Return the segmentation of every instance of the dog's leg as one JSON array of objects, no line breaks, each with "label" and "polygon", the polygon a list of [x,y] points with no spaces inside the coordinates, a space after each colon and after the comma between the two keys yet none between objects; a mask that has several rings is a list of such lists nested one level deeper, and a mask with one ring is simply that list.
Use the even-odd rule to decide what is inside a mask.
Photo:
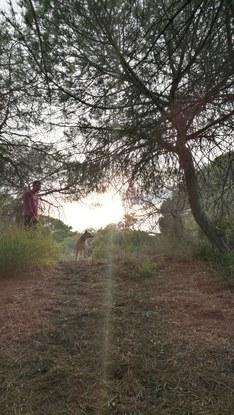
[{"label": "dog's leg", "polygon": [[84,245],[84,258],[87,259],[87,240],[86,238]]},{"label": "dog's leg", "polygon": [[76,262],[78,260],[78,256],[80,256],[80,246],[78,245],[77,244],[75,254]]}]

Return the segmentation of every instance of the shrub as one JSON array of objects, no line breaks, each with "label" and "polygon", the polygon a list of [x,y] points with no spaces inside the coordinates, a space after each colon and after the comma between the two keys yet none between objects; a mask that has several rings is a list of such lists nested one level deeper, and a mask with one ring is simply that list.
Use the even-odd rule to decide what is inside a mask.
[{"label": "shrub", "polygon": [[195,248],[193,239],[187,236],[183,238],[179,238],[172,234],[161,234],[159,240],[157,251],[158,254],[164,255],[170,258],[172,258],[180,260],[191,260],[194,256],[194,250]]},{"label": "shrub", "polygon": [[146,260],[137,266],[136,273],[138,277],[143,278],[149,278],[155,276],[158,272],[160,268],[158,264],[149,260]]},{"label": "shrub", "polygon": [[97,259],[123,258],[132,257],[145,256],[154,255],[156,247],[157,242],[157,238],[149,235],[145,232],[141,231],[129,230],[124,230],[120,231],[114,225],[110,225],[103,229],[99,230],[96,234],[93,244],[93,257]]},{"label": "shrub", "polygon": [[226,276],[234,278],[234,251],[226,252],[223,253],[219,251],[213,247],[211,245],[208,241],[203,240],[198,244],[196,252],[196,257],[199,259],[210,262],[217,268],[223,272]]},{"label": "shrub", "polygon": [[74,260],[75,256],[75,247],[80,234],[76,233],[74,234],[76,235],[72,236],[66,237],[63,241],[58,243],[60,250],[60,259],[64,261],[65,260]]},{"label": "shrub", "polygon": [[215,260],[216,252],[214,252],[214,248],[210,245],[210,243],[203,238],[203,239],[198,240],[197,243],[195,254],[195,257],[204,261],[213,261]]},{"label": "shrub", "polygon": [[125,278],[136,279],[144,279],[153,277],[157,275],[163,264],[161,263],[162,264],[157,263],[152,260],[148,259],[143,259],[140,261],[136,258],[125,258],[118,262],[116,265],[118,269],[118,273],[122,272],[122,274]]},{"label": "shrub", "polygon": [[221,255],[220,256],[220,263],[222,267],[224,270],[225,274],[229,277],[230,277],[234,278],[234,253],[233,251],[231,252],[227,252]]},{"label": "shrub", "polygon": [[15,228],[3,232],[0,236],[0,268],[2,273],[20,271],[34,267],[45,266],[49,266],[53,265],[57,258],[58,254],[58,249],[51,237],[51,236],[42,229],[27,229],[29,230]]}]

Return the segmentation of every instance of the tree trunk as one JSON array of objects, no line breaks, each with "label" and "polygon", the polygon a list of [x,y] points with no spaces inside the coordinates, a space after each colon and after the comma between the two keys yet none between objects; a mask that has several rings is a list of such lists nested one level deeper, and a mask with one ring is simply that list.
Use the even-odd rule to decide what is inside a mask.
[{"label": "tree trunk", "polygon": [[179,157],[180,164],[184,172],[184,176],[186,184],[189,202],[192,213],[196,222],[200,227],[205,234],[212,245],[213,245],[221,251],[230,251],[231,249],[228,244],[224,236],[221,231],[216,228],[211,222],[203,210],[201,203],[200,197],[197,177],[195,169],[191,152],[185,145],[184,143],[180,143],[177,147],[177,153]]}]

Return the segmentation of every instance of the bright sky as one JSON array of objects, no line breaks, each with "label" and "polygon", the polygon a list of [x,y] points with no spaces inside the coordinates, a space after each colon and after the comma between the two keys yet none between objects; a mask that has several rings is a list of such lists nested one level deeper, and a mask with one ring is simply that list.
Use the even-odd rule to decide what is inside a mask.
[{"label": "bright sky", "polygon": [[52,215],[61,220],[68,225],[72,227],[74,231],[82,231],[88,228],[98,229],[112,223],[117,223],[122,220],[124,213],[124,209],[120,195],[113,192],[107,192],[103,194],[95,194],[91,195],[79,202],[73,202],[65,203],[61,209]]}]

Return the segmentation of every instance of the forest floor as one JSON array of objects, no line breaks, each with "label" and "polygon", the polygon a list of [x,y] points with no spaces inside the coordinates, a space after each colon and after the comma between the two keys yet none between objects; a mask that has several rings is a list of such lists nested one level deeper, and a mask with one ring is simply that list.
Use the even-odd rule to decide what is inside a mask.
[{"label": "forest floor", "polygon": [[129,260],[121,260],[113,263],[95,262],[60,262],[53,270],[32,272],[22,275],[0,279],[0,415],[175,415],[230,415],[234,413],[234,286],[206,264],[198,261],[179,262],[156,257],[157,269],[151,277],[141,278],[134,273],[134,264]]}]

